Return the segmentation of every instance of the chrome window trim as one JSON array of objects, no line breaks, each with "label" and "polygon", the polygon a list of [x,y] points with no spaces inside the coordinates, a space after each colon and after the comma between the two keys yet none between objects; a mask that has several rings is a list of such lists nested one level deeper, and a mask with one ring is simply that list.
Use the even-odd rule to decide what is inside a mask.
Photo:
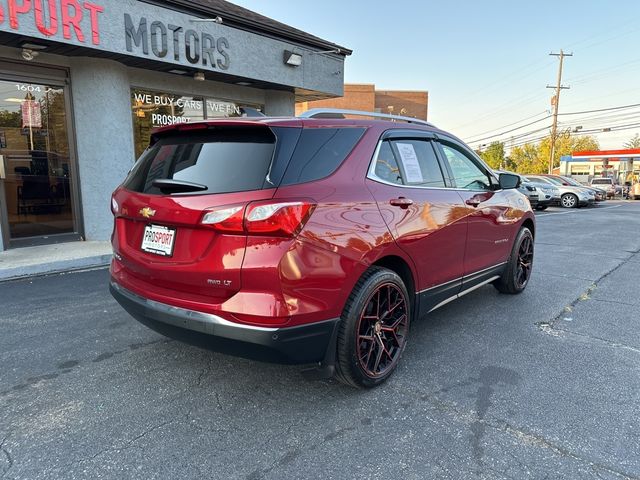
[{"label": "chrome window trim", "polygon": [[[377,158],[383,142],[393,140],[393,138],[383,138],[379,140],[370,162],[366,177],[368,179],[382,184],[400,188],[434,190],[444,190],[466,192],[476,192],[480,193],[493,192],[495,193],[504,191],[503,189],[493,190],[487,190],[481,189],[475,190],[456,187],[441,187],[418,185],[408,185],[389,182],[378,177],[375,173],[375,162]],[[435,138],[425,138],[423,139],[417,138],[417,140],[429,141],[438,140]]]},{"label": "chrome window trim", "polygon": [[[378,177],[375,173],[375,163],[383,142],[394,140],[385,138],[378,141],[376,148],[370,162],[366,178],[375,182],[395,187],[412,189],[437,190],[464,191],[472,191],[472,190],[450,187],[441,187],[418,185],[408,185],[389,182]],[[428,141],[431,139],[417,139],[420,140]],[[486,192],[486,190],[477,190],[480,192]]]},{"label": "chrome window trim", "polygon": [[496,275],[480,283],[446,299],[441,302],[429,310],[427,313],[431,312],[469,293],[483,286],[501,277]]}]

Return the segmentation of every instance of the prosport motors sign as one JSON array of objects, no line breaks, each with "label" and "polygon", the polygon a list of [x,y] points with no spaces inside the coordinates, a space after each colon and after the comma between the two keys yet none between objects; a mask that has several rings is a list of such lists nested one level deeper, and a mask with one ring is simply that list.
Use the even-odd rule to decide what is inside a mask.
[{"label": "prosport motors sign", "polygon": [[[342,93],[343,59],[327,55],[307,55],[304,49],[285,41],[260,35],[231,27],[221,24],[175,10],[138,0],[0,0],[0,32],[16,35],[23,42],[49,41],[71,46],[103,51],[128,57],[142,58],[199,70],[217,72],[234,76],[321,92]],[[284,50],[295,50],[304,55],[304,68],[295,69],[284,64],[282,57]]]},{"label": "prosport motors sign", "polygon": [[27,30],[34,25],[39,33],[49,38],[61,37],[65,40],[77,39],[78,43],[86,43],[88,37],[93,45],[100,45],[100,32],[99,17],[104,11],[104,7],[87,1],[71,0],[0,0],[0,27],[7,22],[10,29],[20,33]]},{"label": "prosport motors sign", "polygon": [[[125,12],[120,22],[121,30],[127,53],[136,55],[153,56],[160,60],[170,58],[179,63],[187,62],[192,65],[198,65],[215,69],[228,70],[230,63],[229,40],[223,36],[216,37],[210,33],[204,32],[172,22],[166,23],[160,20]],[[10,29],[19,32],[35,26],[39,34],[51,39],[73,41],[82,44],[101,45],[101,31],[112,24],[101,17],[112,12],[106,5],[82,0],[4,0],[4,4],[0,2],[0,25],[7,22]]]}]

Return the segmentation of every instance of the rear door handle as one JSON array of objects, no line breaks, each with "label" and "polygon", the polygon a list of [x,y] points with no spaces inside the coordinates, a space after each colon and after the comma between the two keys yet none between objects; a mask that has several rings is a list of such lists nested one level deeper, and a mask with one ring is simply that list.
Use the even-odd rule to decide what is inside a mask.
[{"label": "rear door handle", "polygon": [[413,204],[413,200],[403,197],[398,197],[400,198],[390,199],[389,203],[394,206],[398,206],[405,209],[409,207],[409,206]]},{"label": "rear door handle", "polygon": [[467,199],[465,202],[467,205],[475,207],[479,207],[477,206],[482,202],[479,200],[475,199],[471,198],[473,199]]}]

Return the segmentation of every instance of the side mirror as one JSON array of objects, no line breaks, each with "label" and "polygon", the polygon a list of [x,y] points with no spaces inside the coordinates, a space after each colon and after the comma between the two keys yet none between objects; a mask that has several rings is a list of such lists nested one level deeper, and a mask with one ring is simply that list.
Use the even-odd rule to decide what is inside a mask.
[{"label": "side mirror", "polygon": [[501,173],[499,176],[499,184],[502,189],[513,189],[519,187],[521,182],[519,176],[517,175],[506,173]]}]

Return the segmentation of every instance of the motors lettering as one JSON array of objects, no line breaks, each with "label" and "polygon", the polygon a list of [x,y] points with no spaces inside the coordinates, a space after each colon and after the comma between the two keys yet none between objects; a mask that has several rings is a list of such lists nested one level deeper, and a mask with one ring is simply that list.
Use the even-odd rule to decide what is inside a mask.
[{"label": "motors lettering", "polygon": [[225,37],[216,38],[212,35],[190,29],[185,31],[183,27],[156,21],[149,23],[145,17],[141,17],[136,27],[130,14],[124,14],[126,49],[133,54],[134,46],[142,51],[146,55],[152,54],[159,59],[163,59],[172,53],[175,62],[181,62],[184,56],[189,63],[227,70],[230,66],[229,43]]},{"label": "motors lettering", "polygon": [[[6,0],[6,9],[0,1],[0,26],[8,18],[11,30],[19,30],[21,22],[30,16],[33,16],[37,29],[43,34],[50,37],[56,35],[61,27],[63,39],[71,40],[74,36],[80,43],[86,43],[86,37],[90,34],[93,45],[100,45],[100,15],[105,9],[101,6],[87,1],[75,0]],[[83,20],[88,17],[90,24],[90,32],[83,28]]]}]

